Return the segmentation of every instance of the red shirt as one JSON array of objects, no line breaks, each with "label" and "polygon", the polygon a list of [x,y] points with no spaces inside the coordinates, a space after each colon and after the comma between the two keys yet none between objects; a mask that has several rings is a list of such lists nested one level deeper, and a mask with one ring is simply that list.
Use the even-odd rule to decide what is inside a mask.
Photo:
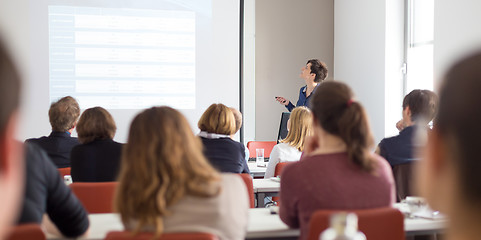
[{"label": "red shirt", "polygon": [[286,166],[281,177],[280,202],[280,218],[291,228],[301,228],[301,235],[299,239],[307,239],[309,222],[312,213],[321,209],[361,209],[391,206],[395,200],[395,191],[394,182],[391,169],[386,160],[375,154],[373,154],[377,166],[373,173],[366,172],[349,160],[347,153],[335,153],[331,154],[324,154],[304,157],[298,162]]}]

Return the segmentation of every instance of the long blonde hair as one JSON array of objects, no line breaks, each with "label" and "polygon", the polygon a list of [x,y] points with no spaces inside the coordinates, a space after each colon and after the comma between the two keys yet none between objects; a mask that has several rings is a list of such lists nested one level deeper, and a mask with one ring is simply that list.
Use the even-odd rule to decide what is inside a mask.
[{"label": "long blonde hair", "polygon": [[289,119],[289,130],[288,134],[285,139],[279,141],[282,143],[286,143],[302,152],[304,150],[304,146],[306,137],[311,135],[312,123],[312,115],[310,110],[306,107],[296,107],[292,112]]},{"label": "long blonde hair", "polygon": [[119,184],[115,198],[115,208],[120,213],[122,222],[126,225],[131,225],[134,232],[138,232],[147,226],[154,227],[157,237],[163,232],[163,217],[172,214],[167,209],[176,203],[186,195],[201,197],[212,197],[218,195],[220,191],[220,175],[208,162],[202,153],[202,143],[193,133],[185,117],[178,111],[169,107],[155,107],[146,110],[136,116],[131,125],[127,144],[123,147],[122,163],[119,178]]}]

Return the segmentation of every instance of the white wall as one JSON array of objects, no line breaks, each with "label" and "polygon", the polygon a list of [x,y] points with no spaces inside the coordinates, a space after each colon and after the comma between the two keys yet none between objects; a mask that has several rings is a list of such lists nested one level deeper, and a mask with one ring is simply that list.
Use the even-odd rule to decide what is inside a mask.
[{"label": "white wall", "polygon": [[246,145],[248,141],[255,140],[256,123],[255,112],[256,114],[255,97],[255,22],[255,0],[244,0],[244,40],[243,70],[243,119],[244,142]]},{"label": "white wall", "polygon": [[438,86],[440,81],[447,68],[460,58],[467,54],[471,53],[475,50],[481,50],[481,28],[478,27],[481,20],[481,16],[480,12],[481,6],[481,1],[465,0],[435,0],[434,33],[434,68],[435,90]]},{"label": "white wall", "polygon": [[[400,102],[402,90],[402,76],[399,70],[402,62],[402,42],[396,38],[402,38],[402,19],[401,15],[403,10],[402,0],[398,2],[379,0],[359,1],[335,0],[334,41],[334,79],[347,83],[353,90],[356,95],[356,100],[360,101],[366,109],[369,117],[376,144],[387,135],[391,135],[392,129],[401,112]],[[386,118],[386,112],[391,113],[392,108],[394,114],[399,110],[399,114]]]},{"label": "white wall", "polygon": [[255,103],[256,140],[276,140],[280,121],[281,112],[286,111],[285,107],[276,102],[274,97],[283,96],[289,99],[295,104],[298,98],[299,90],[305,83],[298,77],[302,67],[310,58],[318,58],[327,64],[330,72],[328,76],[332,76],[333,66],[334,9],[334,0],[256,0],[255,53]]}]

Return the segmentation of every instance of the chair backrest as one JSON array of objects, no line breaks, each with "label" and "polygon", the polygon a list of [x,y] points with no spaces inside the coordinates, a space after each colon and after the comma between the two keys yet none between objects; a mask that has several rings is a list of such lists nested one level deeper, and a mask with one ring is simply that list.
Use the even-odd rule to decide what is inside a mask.
[{"label": "chair backrest", "polygon": [[[204,233],[167,233],[161,235],[160,238],[156,238],[154,239],[161,240],[218,240],[218,237],[212,234]],[[151,240],[155,238],[153,233],[140,233],[135,235],[131,232],[125,231],[115,231],[107,233],[105,240]]]},{"label": "chair backrest", "polygon": [[65,175],[71,175],[71,168],[69,167],[65,167],[67,168],[58,168],[58,170],[62,178],[63,179]]},{"label": "chair backrest", "polygon": [[256,156],[256,149],[264,149],[264,157],[266,158],[270,157],[270,154],[273,148],[277,143],[276,141],[251,141],[247,143],[247,147],[249,150],[249,158],[255,158]]},{"label": "chair backrest", "polygon": [[400,211],[394,208],[387,207],[385,208],[365,209],[359,210],[322,210],[314,212],[311,217],[310,222],[308,240],[318,240],[321,233],[329,227],[329,219],[332,214],[343,211],[356,213],[358,217],[358,228],[365,234],[367,239],[372,240],[405,240],[404,223],[404,216]]},{"label": "chair backrest", "polygon": [[10,231],[7,235],[6,240],[44,240],[47,238],[46,237],[41,228],[40,225],[36,224],[23,224],[16,226],[12,227]]},{"label": "chair backrest", "polygon": [[395,182],[397,203],[404,199],[408,196],[415,196],[415,194],[412,187],[413,186],[413,182],[412,182],[414,178],[413,173],[413,164],[415,163],[408,163],[404,164],[401,164],[393,166],[393,175]]},{"label": "chair backrest", "polygon": [[289,164],[293,162],[280,162],[282,163],[278,163],[275,168],[275,171],[274,176],[280,176],[284,167]]},{"label": "chair backrest", "polygon": [[240,176],[246,185],[247,189],[247,192],[249,196],[250,206],[250,208],[255,208],[254,192],[253,187],[253,182],[252,177],[250,174],[246,173],[239,173],[241,174],[236,174]]},{"label": "chair backrest", "polygon": [[113,201],[115,192],[118,182],[75,182],[69,185],[73,192],[81,202],[85,208],[89,213],[113,213]]}]

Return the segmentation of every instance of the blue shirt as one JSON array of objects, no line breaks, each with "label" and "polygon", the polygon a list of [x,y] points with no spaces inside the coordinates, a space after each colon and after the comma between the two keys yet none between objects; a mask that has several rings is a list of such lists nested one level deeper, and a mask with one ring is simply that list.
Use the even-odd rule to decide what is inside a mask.
[{"label": "blue shirt", "polygon": [[299,98],[295,107],[291,102],[289,102],[289,104],[285,106],[288,110],[290,112],[296,107],[303,106],[309,107],[309,100],[316,90],[319,85],[319,83],[313,90],[309,96],[307,97],[306,98],[307,85],[300,88],[299,97]]},{"label": "blue shirt", "polygon": [[396,136],[384,139],[379,143],[380,155],[388,161],[391,166],[408,163],[419,159],[415,155],[415,151],[421,147],[415,144],[414,138],[416,131],[418,127],[414,126],[410,126],[405,128]]}]

